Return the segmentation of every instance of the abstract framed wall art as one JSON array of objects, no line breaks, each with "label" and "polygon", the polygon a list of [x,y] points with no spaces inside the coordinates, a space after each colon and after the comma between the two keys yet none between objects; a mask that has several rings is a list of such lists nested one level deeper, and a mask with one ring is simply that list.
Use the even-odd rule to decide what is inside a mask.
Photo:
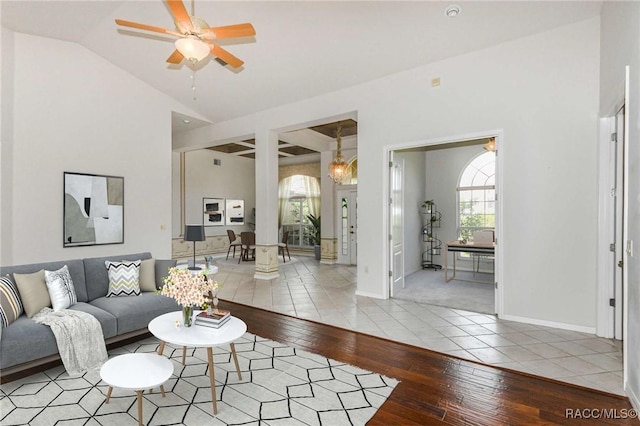
[{"label": "abstract framed wall art", "polygon": [[240,200],[226,199],[226,215],[227,213],[226,222],[227,225],[244,225],[244,200]]},{"label": "abstract framed wall art", "polygon": [[63,247],[69,247],[124,243],[124,177],[64,172],[63,232]]},{"label": "abstract framed wall art", "polygon": [[224,207],[224,199],[220,198],[208,198],[204,197],[203,200],[203,226],[219,226],[224,225],[224,218],[225,214]]}]

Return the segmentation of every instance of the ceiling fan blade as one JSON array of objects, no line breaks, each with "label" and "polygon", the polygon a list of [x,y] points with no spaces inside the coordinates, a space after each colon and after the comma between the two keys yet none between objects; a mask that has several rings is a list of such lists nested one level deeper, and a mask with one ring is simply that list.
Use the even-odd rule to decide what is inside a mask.
[{"label": "ceiling fan blade", "polygon": [[149,25],[133,22],[120,19],[116,19],[115,22],[119,25],[132,28],[155,32],[180,36],[183,35],[173,30],[166,29]]},{"label": "ceiling fan blade", "polygon": [[194,30],[192,22],[190,17],[182,1],[183,0],[167,0],[167,4],[169,7],[178,27],[178,29],[184,33],[189,32]]},{"label": "ceiling fan blade", "polygon": [[235,38],[255,36],[256,33],[254,27],[249,23],[244,23],[242,24],[233,25],[218,27],[208,28],[203,30],[202,33],[206,38],[206,35],[212,33],[215,35],[214,39],[222,39]]},{"label": "ceiling fan blade", "polygon": [[242,66],[244,62],[224,49],[219,46],[214,44],[210,44],[211,48],[211,53],[229,65],[234,68],[238,68]]},{"label": "ceiling fan blade", "polygon": [[166,61],[166,62],[174,64],[179,64],[184,58],[184,57],[178,50],[174,50],[174,51]]}]

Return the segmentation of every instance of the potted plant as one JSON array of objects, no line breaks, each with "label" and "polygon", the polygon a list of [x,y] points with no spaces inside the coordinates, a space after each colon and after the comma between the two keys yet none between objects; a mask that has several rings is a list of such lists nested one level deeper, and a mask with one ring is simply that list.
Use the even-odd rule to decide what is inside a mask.
[{"label": "potted plant", "polygon": [[321,221],[320,216],[316,217],[310,213],[307,218],[312,225],[314,229],[312,238],[314,241],[314,251],[316,260],[320,260],[321,256],[321,250],[320,245],[321,237],[320,239],[321,231]]},{"label": "potted plant", "polygon": [[439,220],[439,219],[438,215],[441,213],[434,211],[434,207],[435,205],[434,200],[426,200],[421,204],[423,214],[428,214],[430,215],[429,220],[432,224],[437,221]]},{"label": "potted plant", "polygon": [[433,207],[434,203],[434,201],[432,200],[425,200],[422,204],[421,206],[423,210],[424,213],[430,213]]}]

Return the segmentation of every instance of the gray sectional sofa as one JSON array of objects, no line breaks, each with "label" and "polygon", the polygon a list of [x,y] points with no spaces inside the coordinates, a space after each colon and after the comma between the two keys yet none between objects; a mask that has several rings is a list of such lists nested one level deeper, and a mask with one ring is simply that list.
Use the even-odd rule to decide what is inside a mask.
[{"label": "gray sectional sofa", "polygon": [[[106,297],[109,285],[108,273],[105,264],[106,260],[116,261],[152,259],[150,252],[125,255],[80,259],[14,266],[0,267],[0,275],[32,273],[41,270],[56,270],[67,264],[74,285],[78,302],[68,309],[90,313],[100,322],[105,340],[107,344],[128,339],[147,333],[148,323],[157,316],[180,308],[173,299],[149,291],[143,292],[138,296],[116,297]],[[23,370],[33,368],[60,359],[55,338],[49,326],[38,324],[23,314],[0,333],[0,373],[3,379]],[[155,259],[155,281],[158,289],[162,284],[162,278],[168,275],[168,268],[176,265],[176,260],[159,260]]]}]

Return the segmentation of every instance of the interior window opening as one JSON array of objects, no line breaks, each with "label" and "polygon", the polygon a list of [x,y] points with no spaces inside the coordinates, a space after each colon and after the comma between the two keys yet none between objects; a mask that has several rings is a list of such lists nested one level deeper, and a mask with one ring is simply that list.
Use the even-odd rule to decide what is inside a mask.
[{"label": "interior window opening", "polygon": [[317,178],[303,175],[294,175],[281,180],[279,186],[279,223],[282,233],[289,231],[287,242],[289,246],[301,248],[313,248],[314,244],[314,231],[313,226],[309,219],[309,214],[318,217],[320,213],[320,186]]},{"label": "interior window opening", "polygon": [[[469,162],[462,171],[460,177],[457,189],[457,221],[458,239],[472,241],[474,232],[486,230],[495,230],[495,154],[491,152],[485,152],[478,155]],[[466,253],[460,257],[469,257]]]}]

